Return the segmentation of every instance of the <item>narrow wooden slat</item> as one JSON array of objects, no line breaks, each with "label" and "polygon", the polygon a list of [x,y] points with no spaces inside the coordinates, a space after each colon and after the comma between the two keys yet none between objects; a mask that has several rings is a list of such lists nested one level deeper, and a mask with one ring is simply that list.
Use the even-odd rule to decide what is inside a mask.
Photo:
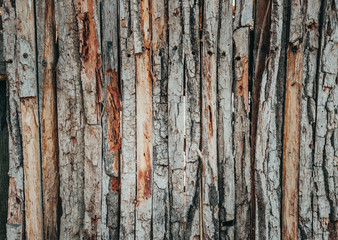
[{"label": "narrow wooden slat", "polygon": [[9,183],[8,206],[8,212],[6,229],[7,233],[7,239],[23,239],[24,229],[24,191],[23,156],[21,138],[21,128],[20,117],[21,119],[19,92],[17,88],[19,81],[16,74],[17,69],[16,34],[16,12],[14,1],[4,0],[2,11],[3,29],[4,33],[3,37],[4,43],[4,59],[6,62],[6,66],[8,97],[8,104],[9,108],[8,115],[9,145]]},{"label": "narrow wooden slat", "polygon": [[103,147],[103,159],[104,163],[102,177],[102,239],[108,239],[110,235],[112,239],[118,238],[119,232],[119,197],[120,190],[119,167],[119,157],[121,150],[121,99],[119,75],[118,44],[118,5],[116,0],[104,0],[101,7],[102,21],[101,31],[102,33],[102,52],[103,64],[102,92],[104,108],[102,115]]},{"label": "narrow wooden slat", "polygon": [[44,68],[43,79],[43,89],[39,90],[43,93],[42,99],[41,126],[42,140],[41,138],[42,146],[41,152],[42,156],[42,176],[43,196],[44,230],[44,237],[47,239],[56,239],[58,236],[58,206],[59,188],[58,159],[57,125],[55,75],[56,56],[55,33],[56,29],[54,15],[54,1],[45,1],[44,20],[44,45],[42,50],[39,45],[38,47],[43,51],[43,60],[39,59],[39,60],[43,61]]},{"label": "narrow wooden slat", "polygon": [[322,23],[319,30],[321,34],[320,47],[320,56],[318,64],[317,95],[315,138],[315,144],[313,173],[314,189],[312,210],[313,208],[313,239],[336,239],[338,230],[337,197],[338,193],[337,186],[338,173],[337,160],[337,151],[338,147],[337,134],[338,130],[337,117],[338,102],[337,73],[338,52],[337,23],[337,2],[330,0],[322,1],[323,5],[321,9]]},{"label": "narrow wooden slat", "polygon": [[218,107],[217,130],[217,145],[218,163],[219,185],[219,199],[220,211],[219,215],[220,227],[220,239],[235,239],[235,165],[233,153],[233,133],[232,120],[233,104],[232,100],[233,68],[232,64],[233,46],[233,41],[232,36],[233,32],[232,25],[232,1],[224,1],[220,3],[218,42],[218,69],[217,76],[218,80],[217,85],[217,101]]},{"label": "narrow wooden slat", "polygon": [[283,206],[282,210],[283,226],[282,233],[283,239],[294,239],[298,237],[298,182],[299,178],[300,128],[301,94],[302,76],[303,56],[304,50],[303,33],[304,29],[303,22],[303,17],[300,17],[304,11],[306,4],[305,2],[294,2],[293,0],[291,7],[289,41],[287,52],[287,74],[286,81],[285,104],[284,131],[283,160]]},{"label": "narrow wooden slat", "polygon": [[153,145],[153,201],[152,212],[153,218],[152,225],[153,239],[169,239],[169,198],[168,175],[168,119],[168,93],[168,50],[167,31],[168,27],[167,20],[167,7],[168,2],[165,0],[160,1],[152,1],[151,18],[152,16],[152,69],[154,85],[153,86],[153,95],[152,99],[153,103],[153,139],[152,137]]},{"label": "narrow wooden slat", "polygon": [[58,132],[59,156],[60,190],[60,195],[62,202],[62,213],[60,227],[60,239],[80,239],[83,235],[84,200],[84,161],[85,157],[84,138],[84,113],[82,92],[81,79],[81,60],[79,48],[78,29],[75,15],[74,2],[70,0],[55,1],[55,14],[58,36],[58,51],[59,57],[56,69],[57,95]]},{"label": "narrow wooden slat", "polygon": [[38,109],[37,88],[35,32],[34,11],[34,2],[31,0],[21,4],[16,4],[16,12],[18,21],[17,42],[17,55],[18,65],[17,72],[20,84],[19,90],[20,98],[20,110],[22,114],[21,122],[22,126],[22,140],[24,167],[25,204],[25,220],[26,228],[25,230],[27,239],[43,239],[42,191],[40,169],[40,151],[39,146],[40,142],[39,135],[39,122]]},{"label": "narrow wooden slat", "polygon": [[136,220],[136,231],[135,235],[136,239],[151,239],[152,201],[152,129],[152,89],[151,66],[151,23],[150,6],[148,0],[142,0],[140,1],[134,1],[133,17],[134,25],[134,43],[136,58],[136,97],[137,119],[136,123],[137,129],[137,187]]},{"label": "narrow wooden slat", "polygon": [[184,90],[185,100],[184,104],[185,136],[184,142],[185,160],[185,171],[184,180],[185,188],[184,219],[185,223],[184,228],[185,231],[184,236],[185,239],[200,239],[200,195],[201,183],[200,185],[201,175],[200,147],[201,137],[201,100],[200,87],[201,83],[200,76],[200,34],[199,30],[200,20],[200,5],[198,1],[186,0],[188,1],[183,1],[182,12],[183,10],[184,28],[183,44],[184,58]]},{"label": "narrow wooden slat", "polygon": [[283,124],[283,119],[277,118],[277,106],[283,104],[283,102],[279,102],[277,96],[278,93],[277,88],[283,88],[284,82],[279,80],[280,62],[280,58],[283,47],[282,43],[283,15],[283,5],[276,1],[262,1],[257,3],[256,8],[255,41],[254,68],[253,107],[253,120],[252,124],[255,124],[254,135],[255,140],[253,146],[255,149],[254,162],[255,178],[255,195],[256,209],[255,224],[256,228],[255,239],[280,239],[281,233],[281,221],[280,217],[281,207],[281,170],[281,161],[282,151],[278,147],[278,138],[282,133],[278,126]]},{"label": "narrow wooden slat", "polygon": [[316,115],[316,104],[317,72],[318,58],[320,39],[319,31],[320,25],[320,19],[321,1],[310,0],[312,1],[308,1],[308,6],[306,12],[304,25],[305,29],[304,38],[304,57],[303,64],[301,104],[300,147],[299,172],[299,218],[298,222],[299,236],[304,239],[310,239],[313,235],[313,215],[312,206],[313,202],[312,197],[314,187],[312,175],[313,174],[314,154],[314,148],[315,144],[314,140]]},{"label": "narrow wooden slat", "polygon": [[183,29],[182,23],[183,19],[182,12],[182,2],[177,0],[168,1],[168,10],[169,46],[169,58],[170,60],[168,68],[168,132],[169,130],[168,139],[169,169],[170,222],[170,237],[184,238],[184,222],[185,218],[184,211],[184,200],[185,196],[184,191],[184,169],[185,165],[184,152],[184,126],[185,122],[184,117],[184,72],[183,45],[182,47],[183,41],[182,37]]},{"label": "narrow wooden slat", "polygon": [[120,174],[121,182],[120,228],[120,238],[134,240],[135,238],[135,211],[136,189],[136,92],[135,69],[136,67],[134,53],[134,38],[132,33],[133,29],[131,19],[131,11],[130,6],[131,4],[129,0],[120,1],[119,12],[119,24],[120,52],[121,60],[120,67],[122,91],[122,150]]},{"label": "narrow wooden slat", "polygon": [[217,97],[217,48],[219,5],[218,1],[211,1],[207,3],[204,1],[203,24],[203,49],[201,50],[202,58],[202,80],[202,108],[201,112],[202,120],[202,213],[203,239],[219,239],[219,221],[218,190],[217,145],[217,127],[216,123],[217,117],[216,101]]},{"label": "narrow wooden slat", "polygon": [[250,142],[250,122],[249,115],[250,111],[249,98],[249,39],[250,29],[246,26],[238,26],[234,25],[235,30],[233,33],[233,41],[235,52],[233,53],[234,59],[234,70],[235,74],[233,90],[234,92],[234,100],[233,104],[234,108],[234,130],[233,134],[234,150],[235,172],[235,178],[236,212],[235,210],[236,218],[236,233],[235,237],[239,239],[243,239],[249,236],[251,237],[250,231],[251,213],[251,179]]}]

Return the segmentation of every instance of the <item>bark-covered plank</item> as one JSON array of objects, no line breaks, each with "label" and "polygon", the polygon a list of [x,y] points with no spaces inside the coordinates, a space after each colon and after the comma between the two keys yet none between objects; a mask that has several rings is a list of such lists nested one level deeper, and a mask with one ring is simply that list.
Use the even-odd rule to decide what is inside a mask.
[{"label": "bark-covered plank", "polygon": [[219,215],[220,227],[220,239],[235,239],[235,165],[233,151],[233,127],[232,121],[233,103],[232,99],[233,69],[233,61],[232,57],[233,51],[233,41],[232,36],[233,32],[232,23],[232,1],[222,1],[220,4],[219,24],[218,35],[218,50],[217,93],[218,114],[217,123],[217,144],[219,185],[219,199],[220,211]]},{"label": "bark-covered plank", "polygon": [[169,202],[170,206],[170,237],[184,238],[184,200],[185,196],[184,191],[184,170],[185,166],[184,151],[184,133],[185,129],[184,110],[184,103],[185,99],[184,94],[184,70],[183,47],[183,41],[182,37],[183,29],[182,23],[183,19],[182,6],[182,1],[175,0],[168,2],[168,10],[169,46],[168,84],[168,143],[169,165],[169,180],[170,198]]},{"label": "bark-covered plank", "polygon": [[131,19],[131,1],[127,0],[120,1],[119,12],[119,19],[120,55],[121,62],[120,65],[120,75],[122,90],[121,89],[122,99],[122,154],[120,162],[121,193],[120,218],[120,239],[135,239],[135,212],[136,190],[136,81],[135,70],[136,66],[134,52],[133,29]]},{"label": "bark-covered plank", "polygon": [[218,185],[217,143],[217,110],[216,106],[217,92],[217,48],[219,5],[218,1],[211,1],[203,5],[203,21],[202,25],[203,29],[203,43],[201,51],[202,75],[201,81],[202,105],[201,115],[202,121],[202,216],[203,238],[208,239],[219,239],[219,224]]},{"label": "bark-covered plank", "polygon": [[153,139],[152,137],[153,145],[153,195],[152,193],[153,201],[152,212],[153,218],[152,225],[153,239],[169,239],[169,198],[168,175],[168,124],[168,96],[167,92],[168,88],[168,50],[167,31],[168,27],[167,20],[167,6],[168,2],[165,0],[153,1],[151,10],[152,24],[152,65],[153,81],[154,81],[152,93],[153,123]]},{"label": "bark-covered plank", "polygon": [[184,79],[185,111],[184,115],[185,123],[185,137],[184,141],[185,161],[185,201],[184,205],[185,229],[185,239],[200,239],[200,190],[201,172],[200,155],[201,129],[201,109],[200,86],[201,82],[200,77],[200,34],[199,30],[200,26],[200,5],[198,1],[188,0],[183,2],[184,34],[183,38],[184,64]]},{"label": "bark-covered plank", "polygon": [[118,238],[119,214],[119,195],[120,191],[119,168],[119,156],[121,152],[121,103],[120,84],[118,72],[119,72],[118,45],[118,5],[116,0],[104,0],[101,5],[102,23],[101,27],[102,37],[102,60],[103,72],[102,85],[103,111],[102,116],[103,146],[103,156],[102,191],[102,239],[109,239],[109,235],[113,239]]},{"label": "bark-covered plank", "polygon": [[80,45],[75,10],[74,2],[69,0],[55,2],[55,13],[58,36],[58,49],[59,57],[56,68],[57,98],[58,133],[59,155],[60,191],[60,195],[62,203],[62,213],[60,227],[60,239],[79,239],[83,237],[84,199],[84,160],[85,156],[84,141],[84,113],[82,92],[81,79],[81,70]]},{"label": "bark-covered plank", "polygon": [[234,155],[235,167],[235,194],[236,198],[235,203],[236,208],[235,213],[236,217],[235,236],[236,239],[243,239],[251,236],[251,211],[255,207],[251,208],[252,179],[251,164],[250,128],[250,107],[249,98],[250,100],[249,84],[250,32],[250,27],[252,23],[252,1],[243,0],[236,2],[236,8],[233,25],[234,30],[233,35],[234,53],[233,51],[234,72],[233,95],[234,95],[233,104],[234,111],[233,130]]},{"label": "bark-covered plank", "polygon": [[337,162],[338,156],[337,152],[338,146],[337,136],[338,132],[337,115],[338,103],[337,72],[338,53],[337,16],[337,1],[328,0],[323,2],[324,4],[322,8],[323,22],[321,30],[320,53],[318,72],[317,87],[316,125],[315,132],[315,146],[313,170],[314,191],[313,198],[313,239],[337,239],[338,220],[337,199],[338,192],[337,188],[338,172]]},{"label": "bark-covered plank", "polygon": [[281,207],[281,189],[280,172],[282,151],[277,147],[278,141],[278,136],[282,134],[278,129],[278,125],[282,123],[283,119],[278,119],[276,106],[284,103],[278,102],[277,93],[277,89],[283,85],[283,81],[279,81],[278,74],[280,67],[280,58],[282,49],[283,5],[276,1],[263,1],[257,2],[256,9],[256,23],[255,27],[256,31],[255,41],[254,68],[254,93],[253,103],[254,107],[253,111],[257,111],[253,117],[253,121],[256,121],[255,138],[254,146],[255,148],[255,160],[254,164],[255,174],[255,191],[256,211],[255,222],[256,230],[255,239],[280,239],[281,233],[280,217]]},{"label": "bark-covered plank", "polygon": [[319,31],[320,25],[320,16],[321,2],[314,0],[312,1],[308,1],[308,5],[304,22],[305,26],[304,41],[305,42],[304,49],[302,89],[301,112],[300,152],[299,169],[299,221],[298,225],[299,231],[299,236],[303,239],[310,239],[313,235],[313,214],[312,210],[313,188],[313,180],[314,148],[315,144],[314,140],[316,115],[316,100],[317,78],[318,52],[320,41],[320,35]]},{"label": "bark-covered plank", "polygon": [[8,100],[8,104],[9,108],[7,121],[8,125],[9,139],[9,171],[8,212],[6,229],[7,231],[7,239],[23,239],[24,229],[24,191],[23,158],[21,136],[21,118],[19,92],[17,88],[19,82],[16,72],[17,68],[16,35],[16,20],[15,3],[9,0],[5,0],[3,3],[2,11],[4,47],[4,59],[6,63],[7,84]]}]

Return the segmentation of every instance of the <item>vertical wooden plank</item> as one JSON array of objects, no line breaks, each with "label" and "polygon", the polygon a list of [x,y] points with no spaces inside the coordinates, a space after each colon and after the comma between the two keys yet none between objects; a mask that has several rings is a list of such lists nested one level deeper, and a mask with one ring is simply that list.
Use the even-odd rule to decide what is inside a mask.
[{"label": "vertical wooden plank", "polygon": [[136,87],[137,129],[137,192],[136,215],[136,231],[135,235],[136,239],[151,239],[152,199],[152,89],[151,66],[151,25],[150,4],[148,0],[133,1],[133,13],[132,17],[134,25],[134,43],[136,58]]},{"label": "vertical wooden plank", "polygon": [[202,90],[202,160],[202,210],[203,238],[208,239],[219,239],[219,222],[218,215],[219,211],[218,200],[218,179],[217,156],[217,128],[216,124],[217,114],[216,104],[217,88],[217,42],[219,9],[219,5],[218,1],[211,1],[207,3],[204,1],[203,12],[203,43],[201,52],[202,56]]},{"label": "vertical wooden plank", "polygon": [[24,229],[24,207],[23,158],[21,136],[21,128],[20,117],[21,119],[19,92],[17,88],[19,81],[16,73],[18,64],[16,58],[17,54],[16,49],[16,15],[15,2],[9,0],[5,0],[2,9],[4,48],[4,59],[6,63],[6,67],[8,95],[9,106],[8,117],[9,143],[9,183],[8,206],[8,212],[6,229],[7,231],[7,239],[23,239]]},{"label": "vertical wooden plank", "polygon": [[199,1],[187,0],[183,2],[183,27],[184,34],[183,38],[184,70],[184,77],[183,75],[185,100],[184,104],[185,136],[184,140],[185,162],[184,189],[185,187],[184,220],[185,222],[184,231],[184,239],[200,239],[200,190],[201,186],[200,181],[201,172],[200,155],[201,129],[201,116],[200,73],[200,33],[199,29],[200,21],[200,5]]},{"label": "vertical wooden plank", "polygon": [[153,86],[153,95],[152,99],[153,103],[153,139],[153,195],[152,193],[153,200],[152,213],[153,217],[152,222],[152,229],[153,239],[169,239],[169,199],[168,176],[168,106],[168,49],[167,32],[168,28],[167,19],[168,2],[165,0],[159,1],[152,1],[151,7],[152,29],[152,69],[154,85]]},{"label": "vertical wooden plank", "polygon": [[218,163],[219,185],[219,199],[220,211],[219,215],[220,227],[220,239],[235,239],[235,165],[233,153],[233,133],[232,120],[233,106],[232,95],[233,73],[233,43],[232,36],[233,32],[232,25],[232,9],[233,5],[232,1],[221,1],[219,8],[218,50],[218,54],[217,91],[218,116],[217,119],[217,145]]},{"label": "vertical wooden plank", "polygon": [[84,195],[83,191],[84,187],[84,161],[85,157],[84,138],[84,114],[81,80],[81,61],[79,47],[78,31],[74,6],[74,2],[70,0],[55,1],[55,12],[58,35],[58,49],[59,57],[56,69],[57,95],[58,128],[59,158],[60,188],[60,195],[62,202],[62,213],[60,229],[60,239],[79,239],[83,237],[84,199]]},{"label": "vertical wooden plank", "polygon": [[283,231],[282,233],[283,239],[294,239],[298,237],[298,191],[299,169],[300,134],[301,91],[302,75],[303,57],[304,44],[303,41],[303,33],[304,29],[302,16],[306,6],[306,2],[301,2],[293,1],[291,7],[289,41],[287,52],[287,75],[286,82],[285,105],[284,130],[283,161],[283,206],[282,210],[283,224]]},{"label": "vertical wooden plank", "polygon": [[314,187],[313,182],[313,167],[314,161],[315,133],[316,109],[317,76],[318,58],[320,39],[319,29],[321,28],[320,21],[320,13],[322,2],[313,0],[315,1],[308,1],[304,25],[305,29],[304,38],[304,58],[303,63],[302,86],[301,112],[300,141],[299,177],[299,215],[298,226],[300,239],[310,239],[313,235],[313,213],[312,209],[313,199],[313,191]]},{"label": "vertical wooden plank", "polygon": [[278,101],[277,94],[277,88],[284,84],[283,81],[278,81],[279,77],[278,73],[281,67],[280,62],[281,50],[282,52],[283,6],[277,1],[258,1],[256,7],[255,40],[254,67],[253,106],[253,124],[255,124],[254,136],[255,140],[253,146],[255,149],[254,156],[255,160],[254,164],[255,174],[255,193],[256,211],[255,222],[256,230],[255,239],[280,239],[281,233],[281,221],[280,217],[281,207],[281,177],[280,175],[282,151],[277,147],[278,143],[278,136],[282,134],[277,127],[284,121],[277,118],[277,106],[283,103]]},{"label": "vertical wooden plank", "polygon": [[184,151],[184,133],[185,129],[184,110],[184,74],[183,41],[182,37],[183,31],[182,20],[183,22],[182,9],[182,1],[174,0],[168,2],[168,15],[169,21],[168,25],[169,31],[169,49],[168,84],[168,132],[169,171],[170,205],[170,238],[184,238],[184,222],[185,218],[184,213],[184,200],[185,196],[184,191],[184,170],[185,166]]},{"label": "vertical wooden plank", "polygon": [[20,84],[19,86],[20,96],[20,103],[22,131],[22,135],[24,167],[25,204],[25,213],[26,235],[26,239],[42,239],[43,235],[42,194],[40,168],[40,151],[39,146],[40,142],[39,135],[39,122],[38,109],[36,57],[35,34],[35,29],[34,2],[31,0],[24,2],[16,3],[16,12],[18,21],[17,36],[17,55],[18,65],[17,72]]},{"label": "vertical wooden plank", "polygon": [[81,89],[83,100],[85,125],[84,134],[85,157],[84,170],[84,214],[83,237],[88,239],[101,238],[101,200],[102,154],[101,104],[102,100],[101,87],[101,55],[100,26],[98,20],[98,5],[96,0],[91,0],[79,1],[74,1],[77,20],[80,47],[79,49],[82,66],[81,71]]},{"label": "vertical wooden plank", "polygon": [[136,67],[134,53],[134,37],[132,33],[133,29],[131,19],[131,4],[129,0],[124,0],[120,2],[119,11],[119,20],[120,54],[120,67],[122,90],[122,150],[120,176],[121,176],[121,190],[120,223],[120,239],[135,239],[135,212],[136,190],[136,92],[135,69]]},{"label": "vertical wooden plank", "polygon": [[118,2],[115,0],[104,0],[101,7],[102,21],[102,48],[103,68],[102,89],[103,103],[104,107],[102,115],[103,147],[103,161],[104,163],[102,177],[102,239],[109,239],[109,235],[113,239],[118,238],[119,232],[119,202],[120,190],[119,167],[119,163],[121,148],[121,98],[120,89],[121,85],[119,80],[118,37]]},{"label": "vertical wooden plank", "polygon": [[313,176],[314,185],[313,206],[313,239],[337,239],[338,226],[337,197],[338,193],[337,188],[338,173],[337,160],[337,153],[338,145],[337,136],[338,132],[337,115],[338,103],[337,72],[338,52],[337,21],[337,1],[328,0],[323,2],[323,6],[321,10],[322,19],[320,49],[320,54],[318,70],[317,101],[316,111],[315,144]]},{"label": "vertical wooden plank", "polygon": [[233,104],[234,108],[234,125],[233,134],[234,150],[235,172],[235,184],[236,208],[235,213],[236,217],[235,238],[242,239],[251,237],[251,217],[255,213],[250,211],[255,209],[251,206],[252,181],[253,181],[251,169],[251,158],[250,135],[250,109],[249,100],[250,96],[249,87],[249,59],[250,51],[249,47],[250,43],[250,28],[253,21],[252,14],[253,2],[249,0],[242,0],[240,1],[236,1],[236,7],[233,25],[234,30],[233,35],[234,53],[233,51],[234,63],[234,82],[233,86],[234,96]]},{"label": "vertical wooden plank", "polygon": [[44,25],[42,30],[44,31],[44,42],[38,42],[39,57],[42,50],[43,54],[43,58],[38,60],[44,63],[37,66],[44,66],[42,78],[43,88],[39,88],[42,93],[42,109],[40,123],[41,121],[42,145],[41,153],[42,157],[42,173],[43,199],[44,237],[47,239],[56,239],[58,236],[58,208],[59,187],[58,160],[57,124],[56,105],[56,91],[55,72],[56,58],[55,31],[56,29],[54,15],[54,1],[44,1],[44,13],[43,21]]}]

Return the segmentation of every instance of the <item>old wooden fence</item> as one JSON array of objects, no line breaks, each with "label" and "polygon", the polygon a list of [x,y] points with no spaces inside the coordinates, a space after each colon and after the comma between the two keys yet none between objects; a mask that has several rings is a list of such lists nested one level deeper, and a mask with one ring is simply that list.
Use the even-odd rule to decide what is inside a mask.
[{"label": "old wooden fence", "polygon": [[1,192],[1,238],[16,239],[283,239],[337,239],[338,215],[337,197],[338,191],[338,110],[337,65],[338,57],[337,0],[59,0],[2,0],[3,54],[6,65],[6,77],[1,77],[0,128]]}]

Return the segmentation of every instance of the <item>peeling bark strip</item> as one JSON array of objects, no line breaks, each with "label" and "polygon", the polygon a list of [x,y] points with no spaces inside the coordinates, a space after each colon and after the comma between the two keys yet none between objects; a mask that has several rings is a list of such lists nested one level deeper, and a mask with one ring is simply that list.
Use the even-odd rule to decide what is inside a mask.
[{"label": "peeling bark strip", "polygon": [[331,0],[323,1],[323,5],[322,9],[324,13],[322,22],[320,48],[320,53],[318,70],[317,103],[316,109],[317,113],[316,119],[314,163],[313,172],[314,189],[313,206],[313,237],[316,239],[337,239],[338,235],[338,218],[337,205],[338,187],[337,189],[338,169],[337,163],[338,155],[338,134],[338,116],[337,111],[338,107],[337,68],[338,56],[337,13],[337,2]]},{"label": "peeling bark strip", "polygon": [[121,59],[120,68],[122,91],[121,90],[122,98],[122,150],[120,176],[121,181],[120,226],[120,239],[133,240],[135,239],[135,213],[136,191],[136,125],[136,78],[135,71],[136,67],[134,53],[134,30],[131,17],[131,0],[120,0],[119,11],[119,26],[120,48],[120,55]]},{"label": "peeling bark strip", "polygon": [[165,239],[169,239],[169,198],[168,175],[168,89],[168,50],[167,31],[168,27],[167,18],[167,10],[168,0],[161,0],[159,1],[152,1],[151,9],[152,27],[152,57],[153,87],[152,107],[153,123],[152,129],[153,135],[152,141],[153,149],[153,186],[152,195],[153,199],[152,214],[152,229],[153,239],[158,240]]},{"label": "peeling bark strip", "polygon": [[8,100],[9,108],[7,121],[9,136],[9,184],[8,207],[8,213],[6,229],[7,231],[7,239],[23,239],[25,229],[24,226],[24,186],[23,163],[23,157],[21,137],[21,118],[19,92],[17,88],[19,84],[19,80],[17,76],[17,67],[18,63],[17,59],[16,42],[17,33],[16,32],[16,11],[14,1],[6,0],[3,2],[2,13],[4,46],[4,59],[6,62],[7,86]]},{"label": "peeling bark strip", "polygon": [[119,164],[121,148],[121,137],[122,133],[121,118],[122,105],[121,100],[119,75],[118,44],[118,2],[114,0],[106,0],[102,2],[101,9],[102,54],[103,75],[102,82],[103,113],[102,117],[103,147],[103,152],[102,191],[102,239],[117,239],[119,234],[119,199],[120,193]]},{"label": "peeling bark strip", "polygon": [[233,153],[233,136],[232,117],[233,105],[232,98],[233,70],[232,61],[233,49],[232,36],[233,32],[232,23],[232,1],[221,1],[219,8],[218,52],[217,92],[218,115],[217,124],[217,142],[219,190],[219,203],[220,207],[219,211],[220,231],[220,239],[235,239],[235,165]]},{"label": "peeling bark strip", "polygon": [[[136,93],[137,115],[137,193],[136,216],[136,231],[135,235],[136,239],[151,239],[151,220],[152,216],[151,212],[152,204],[152,89],[151,66],[150,58],[151,54],[151,31],[150,6],[148,0],[141,0],[139,7],[137,1],[134,4],[134,13],[136,18],[134,18],[134,25],[140,15],[140,29],[136,26],[134,45],[136,52]],[[135,40],[140,40],[142,44],[142,49],[139,49],[138,42]],[[136,15],[137,12],[141,13]]]},{"label": "peeling bark strip", "polygon": [[58,154],[57,131],[56,95],[55,82],[56,49],[55,44],[55,29],[56,31],[54,16],[54,1],[50,0],[45,2],[44,36],[45,40],[44,47],[44,60],[47,64],[44,69],[43,88],[41,123],[42,131],[42,160],[43,194],[44,226],[44,237],[47,239],[57,239],[58,235],[57,223],[58,215],[57,210],[59,193]]},{"label": "peeling bark strip", "polygon": [[62,213],[60,229],[60,239],[81,239],[83,236],[83,221],[85,209],[84,202],[84,161],[85,157],[84,140],[84,125],[83,106],[81,82],[81,63],[79,51],[79,42],[73,1],[69,0],[56,1],[55,8],[56,24],[58,28],[59,57],[56,69],[57,95],[58,131],[59,147],[59,162],[60,184],[60,195],[62,202]]}]

